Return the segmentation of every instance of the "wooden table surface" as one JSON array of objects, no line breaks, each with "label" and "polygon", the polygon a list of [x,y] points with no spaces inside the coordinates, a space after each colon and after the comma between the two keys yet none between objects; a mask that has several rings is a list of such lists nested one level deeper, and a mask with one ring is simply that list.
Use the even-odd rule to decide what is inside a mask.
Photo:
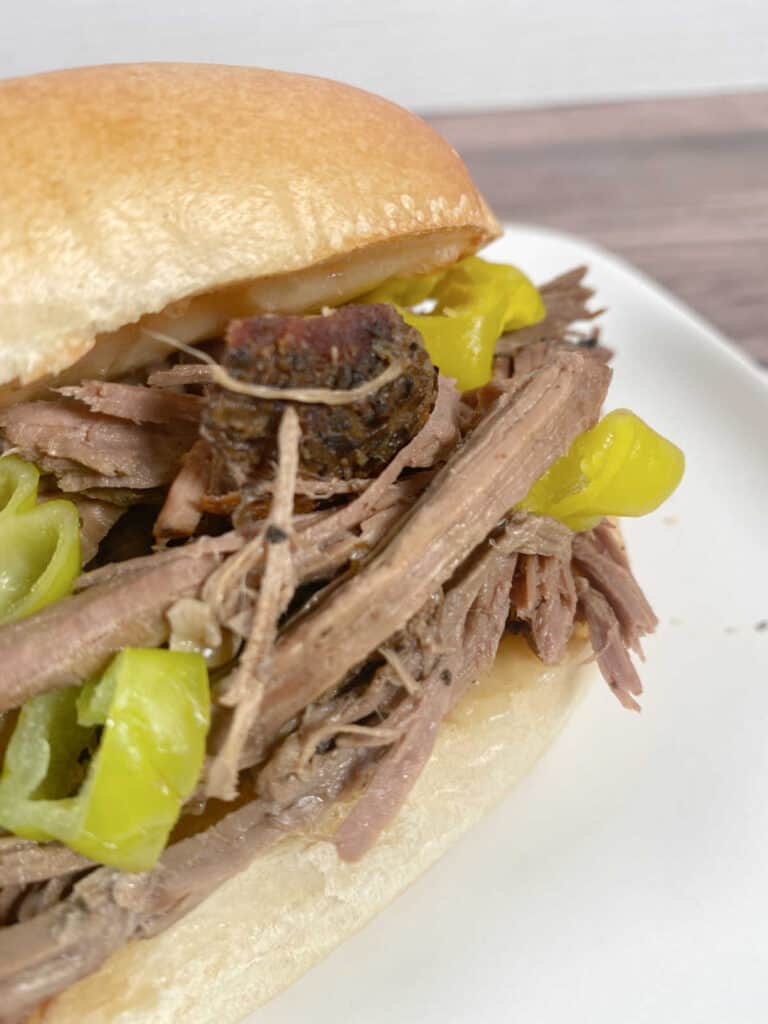
[{"label": "wooden table surface", "polygon": [[463,156],[478,184],[500,218],[550,226],[591,239],[620,254],[662,283],[723,331],[740,348],[768,367],[768,92],[733,95],[606,104],[550,109],[434,116],[429,119]]}]

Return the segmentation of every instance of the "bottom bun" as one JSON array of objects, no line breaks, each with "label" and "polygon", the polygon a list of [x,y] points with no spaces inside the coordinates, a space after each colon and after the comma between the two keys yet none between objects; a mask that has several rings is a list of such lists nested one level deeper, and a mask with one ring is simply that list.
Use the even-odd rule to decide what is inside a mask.
[{"label": "bottom bun", "polygon": [[[544,667],[519,636],[504,638],[494,665],[469,692],[442,724],[435,752],[398,817],[359,864],[342,864],[331,842],[322,836],[292,835],[256,859],[246,871],[228,881],[196,909],[156,938],[132,943],[115,953],[97,973],[80,981],[32,1016],[35,1022],[49,1024],[234,1024],[285,988],[381,910],[421,874],[531,768],[561,730],[592,673],[591,652],[583,627],[578,628],[561,665]],[[324,833],[334,824],[325,822]]]}]

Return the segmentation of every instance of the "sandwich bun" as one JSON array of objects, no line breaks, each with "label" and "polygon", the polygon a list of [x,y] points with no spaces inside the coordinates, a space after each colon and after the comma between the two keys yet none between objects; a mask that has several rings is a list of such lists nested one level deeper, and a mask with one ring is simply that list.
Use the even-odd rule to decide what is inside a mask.
[{"label": "sandwich bun", "polygon": [[353,298],[393,275],[426,272],[452,263],[498,235],[499,227],[455,151],[417,116],[361,90],[322,79],[254,68],[185,64],[103,65],[0,82],[0,135],[4,143],[0,168],[0,385],[24,384],[71,369],[67,379],[113,375],[157,357],[157,346],[136,329],[137,322],[190,342],[217,335],[230,317],[268,311],[300,312]]},{"label": "sandwich bun", "polygon": [[198,907],[155,938],[132,943],[116,952],[96,974],[86,977],[50,1002],[30,1019],[39,1024],[234,1024],[292,983],[331,950],[362,927],[439,858],[531,768],[558,735],[592,676],[591,651],[583,627],[577,627],[564,662],[554,667],[543,666],[521,637],[505,637],[494,664],[442,723],[435,750],[400,813],[360,863],[343,864],[327,837],[345,810],[343,805],[312,835],[293,834],[255,859],[248,869],[228,881]]}]

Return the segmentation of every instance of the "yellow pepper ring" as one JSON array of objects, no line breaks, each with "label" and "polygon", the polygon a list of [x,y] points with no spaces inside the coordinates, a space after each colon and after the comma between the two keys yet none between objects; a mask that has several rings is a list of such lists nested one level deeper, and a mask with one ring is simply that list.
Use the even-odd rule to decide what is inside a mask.
[{"label": "yellow pepper ring", "polygon": [[641,516],[653,511],[673,493],[682,478],[685,462],[683,452],[630,411],[617,410],[608,414],[593,428],[576,439],[567,455],[555,462],[533,486],[520,507],[535,514],[552,516],[577,531],[591,529],[605,516]]},{"label": "yellow pepper ring", "polygon": [[[486,384],[491,377],[494,347],[501,333],[533,324],[542,319],[546,311],[539,293],[527,277],[515,267],[490,263],[477,257],[469,257],[443,272],[419,278],[405,279],[394,278],[361,298],[361,302],[388,302],[396,305],[407,322],[420,331],[431,360],[444,375],[455,379],[460,390],[469,390]],[[416,306],[428,299],[435,300],[435,309],[429,313],[416,313],[405,307]]]},{"label": "yellow pepper ring", "polygon": [[[203,657],[197,653],[127,648],[114,658],[101,680],[78,691],[71,688],[37,697],[24,704],[7,750],[0,785],[0,825],[15,834],[39,841],[56,839],[93,860],[129,871],[143,871],[156,864],[185,801],[195,788],[203,765],[210,710],[208,675]],[[89,767],[83,766],[83,752],[94,751]]]}]

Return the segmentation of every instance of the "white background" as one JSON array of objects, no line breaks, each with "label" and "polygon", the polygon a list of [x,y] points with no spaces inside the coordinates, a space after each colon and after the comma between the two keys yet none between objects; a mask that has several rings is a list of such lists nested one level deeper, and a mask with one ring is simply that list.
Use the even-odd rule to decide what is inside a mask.
[{"label": "white background", "polygon": [[768,86],[768,2],[755,0],[487,0],[177,0],[0,0],[0,77],[74,65],[129,60],[193,60],[252,64],[325,75],[365,87],[416,109],[429,111],[741,89]]}]

